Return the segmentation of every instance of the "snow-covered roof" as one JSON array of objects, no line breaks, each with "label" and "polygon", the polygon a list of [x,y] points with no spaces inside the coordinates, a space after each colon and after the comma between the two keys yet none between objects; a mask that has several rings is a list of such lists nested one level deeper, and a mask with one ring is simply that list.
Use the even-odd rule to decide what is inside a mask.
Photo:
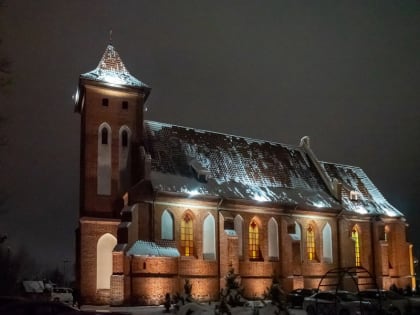
[{"label": "snow-covered roof", "polygon": [[23,288],[25,293],[43,293],[45,289],[45,286],[43,281],[22,281]]},{"label": "snow-covered roof", "polygon": [[[303,147],[235,136],[157,122],[145,121],[146,138],[145,145],[152,158],[151,181],[154,190],[166,192],[184,193],[188,195],[203,195],[234,199],[274,202],[286,207],[296,207],[321,211],[325,209],[339,210],[343,208],[351,212],[362,213],[355,203],[344,196],[342,203],[331,195],[322,178]],[[360,168],[353,168],[353,178],[340,165],[323,163],[329,175],[347,183],[352,187],[357,183],[358,189],[365,192],[365,205],[367,212],[397,216],[403,215],[388,203]]]},{"label": "snow-covered roof", "polygon": [[368,177],[362,169],[358,167],[324,162],[322,164],[331,177],[337,178],[343,185],[341,194],[342,198],[342,202],[346,210],[362,214],[375,214],[396,217],[404,216],[404,215],[387,201],[378,189]]},{"label": "snow-covered roof", "polygon": [[168,246],[159,245],[154,242],[139,240],[133,244],[133,246],[127,251],[127,255],[144,256],[168,257],[179,257],[180,254],[177,248]]},{"label": "snow-covered roof", "polygon": [[81,74],[80,77],[83,78],[96,81],[104,82],[115,85],[123,85],[125,86],[142,88],[143,87],[148,88],[148,86],[130,74],[126,68],[123,62],[118,53],[113,46],[109,44],[106,49],[97,67],[93,70],[84,74]]}]

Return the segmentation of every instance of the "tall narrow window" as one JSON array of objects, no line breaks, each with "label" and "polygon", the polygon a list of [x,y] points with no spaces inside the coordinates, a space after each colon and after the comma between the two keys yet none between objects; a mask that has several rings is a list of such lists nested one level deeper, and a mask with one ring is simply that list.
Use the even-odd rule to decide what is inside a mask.
[{"label": "tall narrow window", "polygon": [[238,254],[239,258],[243,258],[243,219],[240,215],[236,215],[234,219],[234,228],[236,233],[238,237]]},{"label": "tall narrow window", "polygon": [[216,259],[215,240],[215,222],[214,218],[210,213],[206,218],[203,223],[203,258],[207,260],[214,260]]},{"label": "tall narrow window", "polygon": [[128,134],[126,130],[123,130],[121,136],[121,143],[123,147],[127,147],[128,145]]},{"label": "tall narrow window", "polygon": [[164,210],[164,211],[161,218],[161,238],[164,239],[169,240],[173,240],[173,228],[174,222],[172,214],[167,210]]},{"label": "tall narrow window", "polygon": [[112,174],[111,165],[111,129],[109,125],[105,122],[99,126],[98,131],[98,140],[97,163],[97,195],[111,195],[111,172]]},{"label": "tall narrow window", "polygon": [[193,221],[191,216],[188,212],[184,217],[181,222],[181,251],[184,257],[185,256],[191,256],[194,254],[193,247]]},{"label": "tall narrow window", "polygon": [[108,144],[108,132],[107,128],[102,128],[101,133],[101,143],[105,145]]},{"label": "tall narrow window", "polygon": [[386,225],[384,228],[384,238],[387,243],[388,255],[388,265],[390,269],[392,269],[394,264],[393,265],[395,255],[393,255],[394,250],[393,245],[393,243],[391,239],[391,233],[389,225]]},{"label": "tall narrow window", "polygon": [[123,101],[122,104],[122,109],[128,109],[128,101]]},{"label": "tall narrow window", "polygon": [[119,134],[119,157],[118,161],[119,165],[119,176],[120,174],[119,183],[119,191],[126,191],[131,185],[131,166],[130,159],[131,149],[129,145],[131,141],[131,131],[128,126],[124,125],[120,127]]},{"label": "tall narrow window", "polygon": [[355,265],[357,266],[361,266],[360,246],[360,240],[359,233],[356,227],[353,227],[352,232],[352,238],[354,242],[355,250]]},{"label": "tall narrow window", "polygon": [[276,260],[279,258],[278,234],[278,225],[275,219],[274,218],[270,218],[268,222],[268,253],[269,259]]},{"label": "tall narrow window", "polygon": [[324,227],[322,232],[323,244],[323,259],[325,263],[332,263],[333,261],[332,242],[332,232],[331,227],[328,222]]},{"label": "tall narrow window", "polygon": [[109,102],[108,98],[103,98],[102,101],[102,105],[104,106],[108,106]]},{"label": "tall narrow window", "polygon": [[311,261],[315,259],[315,235],[312,224],[311,226],[310,224],[309,226],[306,233],[306,241],[307,255],[307,259]]},{"label": "tall narrow window", "polygon": [[259,237],[259,231],[257,222],[254,220],[252,220],[249,226],[249,258],[252,259],[260,259]]},{"label": "tall narrow window", "polygon": [[390,229],[388,225],[387,224],[384,228],[384,240],[389,242],[389,237]]}]

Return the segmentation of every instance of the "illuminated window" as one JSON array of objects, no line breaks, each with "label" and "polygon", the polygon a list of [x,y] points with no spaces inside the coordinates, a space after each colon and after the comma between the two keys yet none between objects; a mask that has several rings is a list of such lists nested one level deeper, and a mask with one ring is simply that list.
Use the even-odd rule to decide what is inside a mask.
[{"label": "illuminated window", "polygon": [[315,258],[315,238],[314,231],[312,225],[309,225],[306,235],[306,240],[307,256],[308,260],[314,260]]},{"label": "illuminated window", "polygon": [[352,239],[354,240],[355,246],[355,265],[357,266],[361,266],[360,255],[360,244],[359,233],[355,226],[352,231]]},{"label": "illuminated window", "polygon": [[384,239],[385,241],[389,241],[389,237],[390,229],[388,225],[386,225],[384,229]]},{"label": "illuminated window", "polygon": [[260,259],[259,238],[259,231],[257,223],[253,220],[252,220],[249,226],[249,258],[252,259]]},{"label": "illuminated window", "polygon": [[193,249],[193,221],[191,215],[187,213],[181,222],[181,251],[184,257],[185,256],[191,256],[194,254]]}]

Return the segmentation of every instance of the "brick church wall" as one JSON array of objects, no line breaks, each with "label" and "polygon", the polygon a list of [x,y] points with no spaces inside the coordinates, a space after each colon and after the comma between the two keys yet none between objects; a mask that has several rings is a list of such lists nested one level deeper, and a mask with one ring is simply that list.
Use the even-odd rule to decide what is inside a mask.
[{"label": "brick church wall", "polygon": [[97,261],[97,246],[99,238],[105,234],[108,233],[116,237],[117,229],[120,220],[115,220],[107,219],[109,220],[100,219],[96,220],[91,218],[80,218],[80,225],[81,241],[80,250],[80,291],[85,303],[105,303],[107,293],[96,291],[97,277],[96,271]]}]

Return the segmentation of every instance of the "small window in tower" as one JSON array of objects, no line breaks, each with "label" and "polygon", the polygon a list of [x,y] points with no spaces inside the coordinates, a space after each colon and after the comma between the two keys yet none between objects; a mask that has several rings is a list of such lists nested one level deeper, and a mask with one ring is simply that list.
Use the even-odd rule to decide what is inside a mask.
[{"label": "small window in tower", "polygon": [[104,144],[108,144],[108,130],[105,128],[104,127],[101,131],[101,143]]},{"label": "small window in tower", "polygon": [[122,104],[122,109],[123,109],[127,110],[128,108],[128,101],[123,101]]},{"label": "small window in tower", "polygon": [[104,106],[108,106],[109,102],[108,98],[103,98],[102,101],[102,105]]},{"label": "small window in tower", "polygon": [[122,145],[123,147],[127,147],[128,145],[128,134],[126,130],[125,129],[122,133],[121,137]]}]

